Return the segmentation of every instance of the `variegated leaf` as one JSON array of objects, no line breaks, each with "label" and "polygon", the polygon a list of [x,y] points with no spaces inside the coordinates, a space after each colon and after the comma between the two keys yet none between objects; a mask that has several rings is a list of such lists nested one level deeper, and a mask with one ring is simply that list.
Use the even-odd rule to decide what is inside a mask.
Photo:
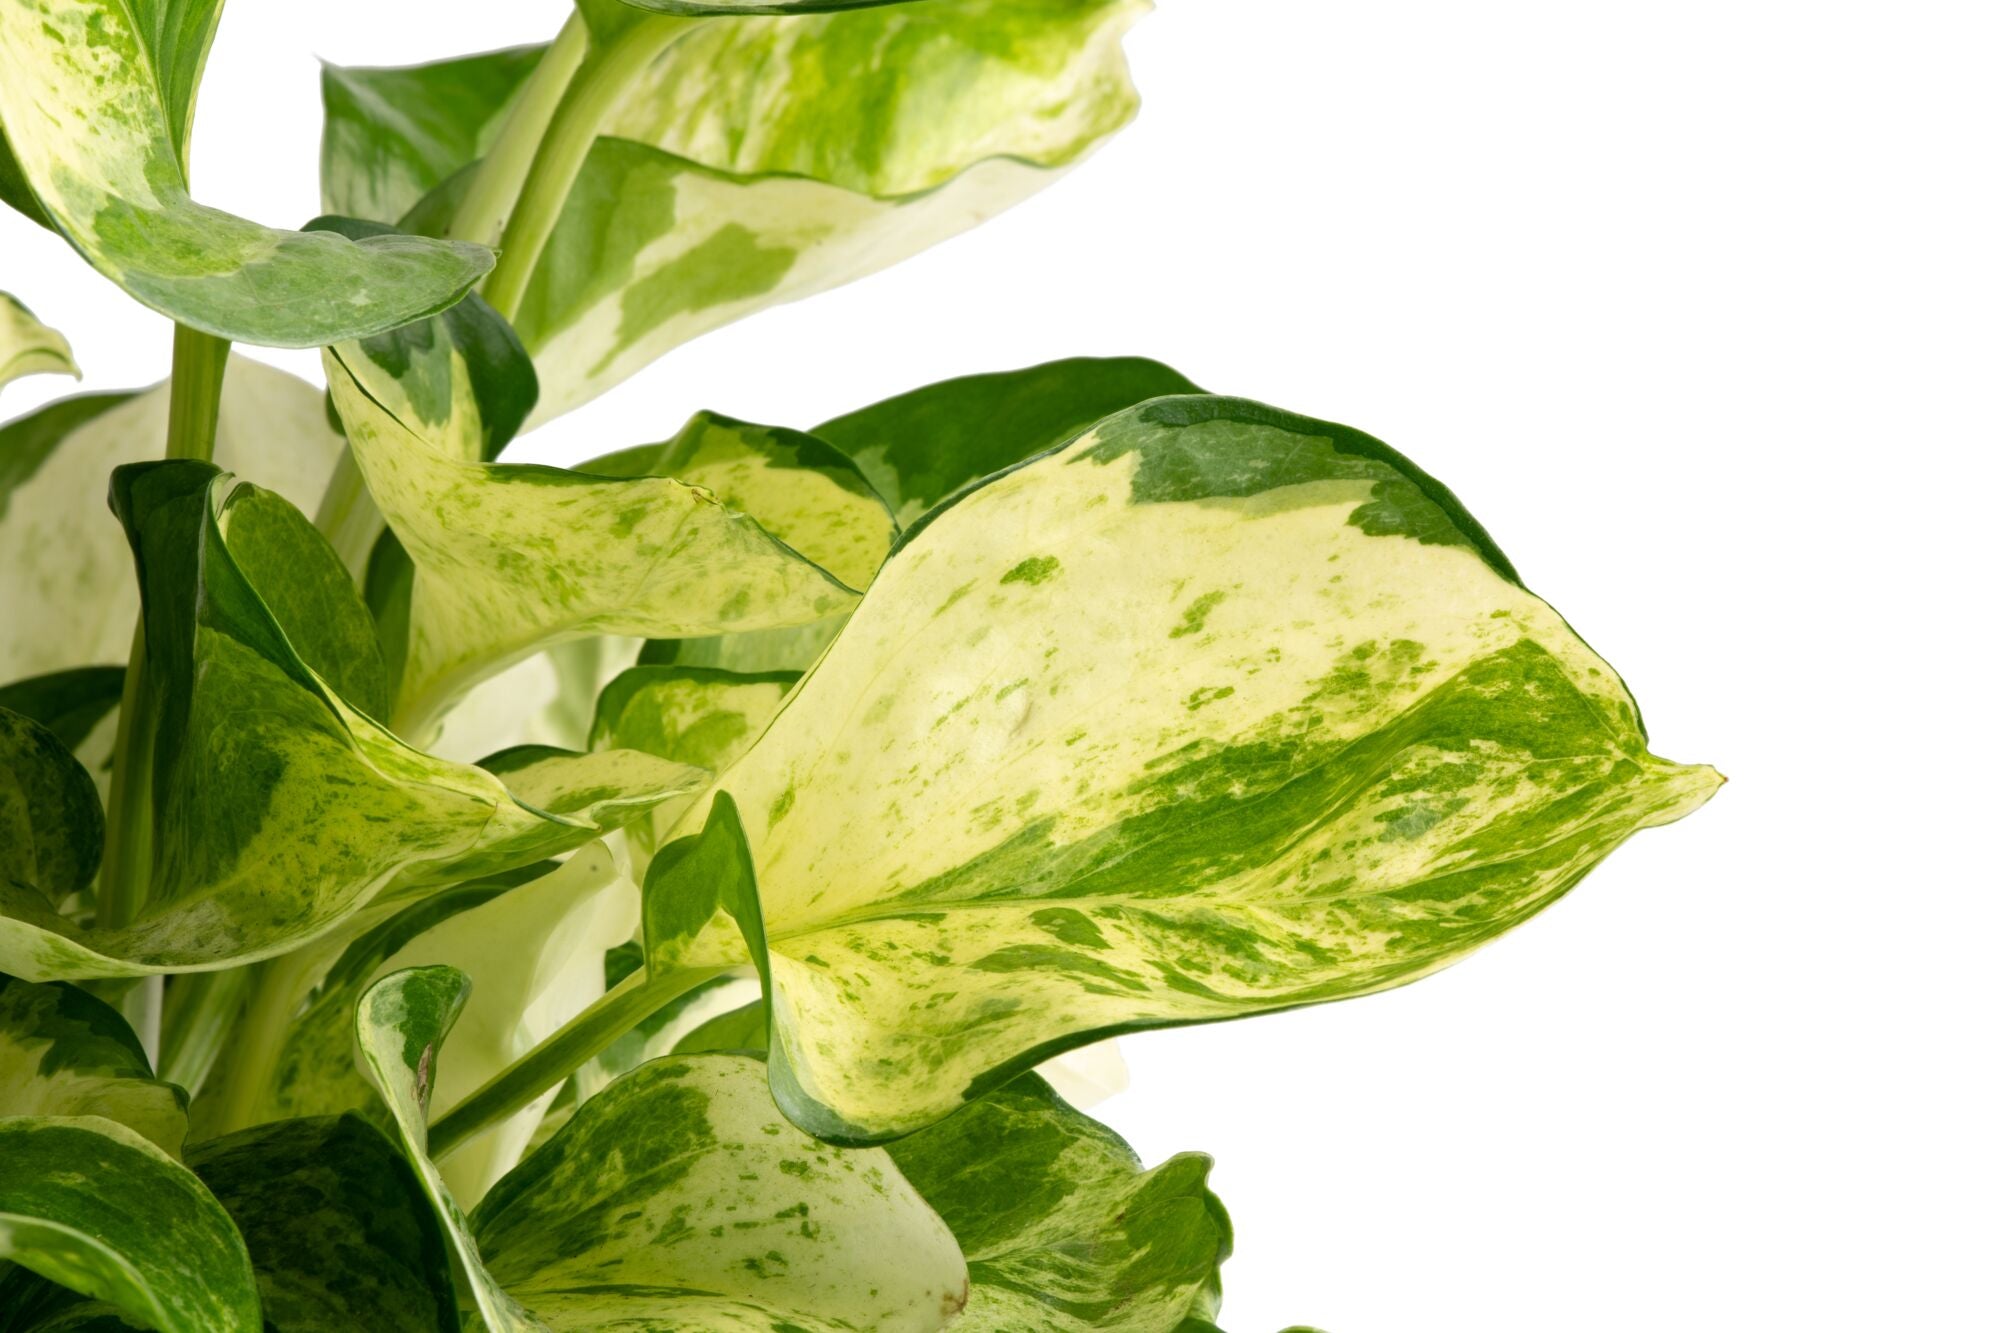
[{"label": "variegated leaf", "polygon": [[624,4],[643,11],[688,17],[746,15],[780,15],[817,13],[876,7],[911,2],[911,0],[619,0]]},{"label": "variegated leaf", "polygon": [[430,1100],[443,1045],[466,1002],[471,986],[464,974],[446,966],[409,968],[386,976],[364,991],[353,1015],[354,1046],[358,1065],[387,1108],[394,1132],[440,1224],[473,1303],[488,1333],[527,1333],[548,1328],[503,1290],[486,1269],[466,1218],[429,1155],[428,1124]]},{"label": "variegated leaf", "polygon": [[287,547],[241,565],[229,539],[239,505],[264,509],[270,493],[238,485],[207,464],[173,462],[122,467],[114,479],[114,503],[127,528],[142,571],[152,717],[159,719],[150,792],[151,856],[145,864],[145,893],[129,927],[89,930],[20,894],[10,894],[0,925],[0,970],[39,979],[211,969],[283,953],[340,924],[392,882],[408,887],[493,871],[573,848],[646,807],[694,785],[688,770],[641,755],[546,757],[533,776],[538,806],[523,805],[493,773],[436,760],[408,748],[340,695],[310,663],[315,644],[335,630],[323,600],[317,625],[280,621],[273,612],[304,603],[273,585],[332,560],[322,541],[293,513]]},{"label": "variegated leaf", "polygon": [[[672,666],[637,666],[621,674],[601,693],[591,733],[591,746],[634,749],[720,774],[759,736],[800,676],[794,672],[742,674],[707,668]],[[692,796],[657,807],[650,819],[627,830],[635,851],[649,858]]]},{"label": "variegated leaf", "polygon": [[190,1149],[189,1165],[229,1214],[243,1237],[255,1272],[266,1328],[291,1333],[456,1333],[459,1324],[446,1245],[428,1201],[404,1155],[360,1116],[347,1115],[271,1122]]},{"label": "variegated leaf", "polygon": [[[0,428],[0,603],[8,610],[8,633],[0,636],[0,683],[70,668],[125,661],[140,603],[128,545],[103,499],[114,466],[160,456],[166,434],[170,392],[165,384],[139,393],[99,394],[61,400]],[[214,455],[216,463],[275,491],[309,513],[318,505],[344,444],[327,424],[322,393],[300,379],[239,355],[230,360],[224,380]]]},{"label": "variegated leaf", "polygon": [[45,727],[67,748],[77,753],[118,706],[125,672],[122,667],[86,667],[44,674],[0,686],[0,708],[28,718]]},{"label": "variegated leaf", "polygon": [[17,172],[56,227],[92,265],[135,298],[181,323],[233,341],[299,348],[372,335],[448,307],[490,268],[493,256],[481,246],[397,236],[353,242],[333,234],[281,231],[193,202],[184,177],[185,121],[219,2],[173,5],[136,0],[11,0],[0,7],[0,114]]},{"label": "variegated leaf", "polygon": [[100,1116],[131,1129],[169,1155],[178,1157],[187,1131],[187,1098],[177,1086],[155,1079],[149,1059],[123,1018],[103,1000],[67,983],[37,984],[0,976],[0,1117],[32,1116],[53,1117]]},{"label": "variegated leaf", "polygon": [[[1672,821],[1707,800],[1720,778],[1648,754],[1636,707],[1611,669],[1517,580],[1489,538],[1442,487],[1378,440],[1237,399],[1161,398],[1109,417],[1069,445],[962,493],[909,531],[841,636],[754,745],[720,780],[743,816],[710,821],[706,835],[754,856],[755,874],[710,870],[774,994],[773,1085],[789,1116],[822,1137],[865,1141],[916,1130],[1047,1056],[1120,1029],[1211,1020],[1380,991],[1435,971],[1536,913],[1636,830]],[[701,968],[746,956],[728,923],[682,926],[676,966]],[[694,855],[672,843],[655,859],[652,881]]]},{"label": "variegated leaf", "polygon": [[1044,1081],[1030,1074],[994,1091],[939,1124],[888,1145],[887,1150],[912,1185],[942,1216],[967,1255],[971,1296],[954,1333],[1177,1333],[1186,1318],[1214,1316],[1220,1297],[1218,1269],[1232,1248],[1229,1218],[1206,1184],[1210,1160],[1199,1154],[1178,1154],[1148,1172],[1130,1147],[1108,1128],[1067,1105]]},{"label": "variegated leaf", "polygon": [[[469,976],[473,991],[454,1031],[450,1057],[432,1082],[432,1104],[446,1110],[540,1041],[604,992],[601,958],[607,949],[634,936],[638,923],[638,894],[601,842],[585,845],[560,867],[517,888],[498,883],[472,883],[412,905],[350,946],[288,1031],[260,1118],[330,1114],[369,1107],[375,1100],[352,1060],[347,1034],[357,1002],[369,985],[390,974],[417,965],[451,965]],[[546,1104],[546,1098],[458,1149],[444,1165],[444,1176],[455,1196],[471,1204],[519,1160]]]},{"label": "variegated leaf", "polygon": [[841,612],[854,603],[854,591],[703,491],[668,478],[609,479],[544,467],[470,463],[448,455],[423,427],[390,411],[381,397],[388,376],[349,347],[326,352],[329,385],[368,485],[413,564],[408,645],[397,713],[404,734],[425,734],[448,703],[483,676],[563,639],[612,634],[678,637],[812,622]]},{"label": "variegated leaf", "polygon": [[[881,269],[971,227],[1042,188],[1131,118],[1137,106],[1118,40],[1145,7],[1142,0],[933,0],[889,9],[711,22],[682,37],[625,96],[588,157],[513,317],[543,376],[537,421],[581,405],[686,340],[771,305],[807,296]],[[349,212],[404,203],[414,183],[436,187],[405,219],[425,234],[444,234],[474,175],[444,149],[485,142],[524,71],[507,62],[501,79],[482,56],[408,71],[330,71],[323,184],[330,206]],[[492,100],[474,105],[461,86]]]},{"label": "variegated leaf", "polygon": [[[56,1284],[102,1302],[144,1327],[167,1333],[260,1333],[264,1326],[249,1257],[230,1217],[193,1173],[134,1130],[101,1116],[0,1118],[0,1260],[10,1260]],[[39,1328],[78,1326],[37,1322]]]},{"label": "variegated leaf", "polygon": [[51,373],[80,378],[81,373],[75,362],[67,339],[59,332],[42,323],[18,300],[8,293],[0,292],[0,389],[12,381],[29,375]]},{"label": "variegated leaf", "polygon": [[821,1333],[863,1329],[892,1333],[942,1329],[965,1301],[965,1265],[949,1232],[880,1150],[843,1150],[815,1142],[786,1123],[771,1101],[760,1061],[741,1056],[709,1055],[652,1061],[627,1074],[581,1107],[565,1127],[498,1185],[472,1215],[472,1230],[492,1276],[554,1329],[634,1327]]},{"label": "variegated leaf", "polygon": [[928,385],[816,426],[812,433],[852,458],[905,526],[961,487],[1063,443],[1106,416],[1150,398],[1200,392],[1186,377],[1157,362],[1141,358],[1070,358],[1013,371],[967,376]]}]

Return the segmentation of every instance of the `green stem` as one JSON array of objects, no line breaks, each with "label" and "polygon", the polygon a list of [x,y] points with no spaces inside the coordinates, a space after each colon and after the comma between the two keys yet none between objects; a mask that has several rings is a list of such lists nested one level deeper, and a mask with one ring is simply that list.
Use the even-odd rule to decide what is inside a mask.
[{"label": "green stem", "polygon": [[384,519],[367,488],[351,446],[343,450],[314,518],[315,525],[333,548],[358,584],[364,583],[369,558],[384,527]]},{"label": "green stem", "polygon": [[[153,832],[151,798],[155,721],[145,683],[146,654],[143,615],[134,628],[114,745],[111,787],[106,813],[107,848],[98,887],[97,923],[100,928],[117,929],[129,925],[143,908],[152,862]],[[230,346],[228,341],[177,324],[174,337],[166,456],[170,459],[207,460],[212,456],[223,380]],[[150,992],[157,1003],[157,987]]]},{"label": "green stem", "polygon": [[444,1114],[430,1127],[429,1144],[431,1158],[438,1160],[479,1133],[521,1110],[650,1015],[691,989],[732,969],[720,967],[672,972],[654,979],[643,970],[626,979],[547,1039]]},{"label": "green stem", "polygon": [[166,989],[160,1055],[156,1065],[157,1076],[185,1088],[191,1096],[198,1093],[210,1073],[233,1026],[251,978],[251,968],[239,967],[221,971],[177,976]]},{"label": "green stem", "polygon": [[653,15],[633,24],[607,45],[588,54],[570,82],[541,142],[500,240],[498,260],[482,294],[507,320],[516,317],[531,277],[588,154],[606,120],[633,83],[670,46],[701,20]]},{"label": "green stem", "polygon": [[447,237],[495,246],[526,180],[540,142],[590,49],[589,31],[580,11],[573,11],[524,84],[499,133],[475,173],[446,230]]},{"label": "green stem", "polygon": [[218,1072],[218,1081],[205,1101],[203,1127],[209,1137],[218,1137],[254,1125],[263,1118],[263,1103],[300,1002],[316,980],[319,968],[331,961],[326,948],[316,944],[244,969],[246,995],[239,1011],[239,1020],[228,1034],[230,1053]]}]

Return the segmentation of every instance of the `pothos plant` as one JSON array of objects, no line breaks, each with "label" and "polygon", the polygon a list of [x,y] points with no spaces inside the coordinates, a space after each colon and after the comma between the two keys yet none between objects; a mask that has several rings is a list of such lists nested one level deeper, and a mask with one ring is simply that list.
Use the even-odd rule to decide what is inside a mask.
[{"label": "pothos plant", "polygon": [[[1072,360],[935,384],[801,431],[712,414],[570,470],[504,462],[509,441],[712,327],[886,266],[1042,188],[1134,114],[1120,39],[1144,0],[584,1],[549,44],[403,69],[326,69],[322,217],[293,232],[213,210],[189,194],[188,131],[220,0],[0,0],[0,196],[176,327],[168,384],[60,400],[0,431],[0,1085],[0,1328],[887,1330],[1212,1329],[1230,1226],[1196,1155],[1152,1167],[1058,1094],[1063,1056],[1113,1034],[1349,998],[1419,979],[1544,908],[1629,835],[1699,806],[1720,779],[1652,756],[1629,694],[1442,484],[1361,432],[1209,391],[1146,359]],[[66,343],[11,299],[0,307],[0,377],[73,366]],[[328,393],[245,358],[231,344],[322,348]]]}]

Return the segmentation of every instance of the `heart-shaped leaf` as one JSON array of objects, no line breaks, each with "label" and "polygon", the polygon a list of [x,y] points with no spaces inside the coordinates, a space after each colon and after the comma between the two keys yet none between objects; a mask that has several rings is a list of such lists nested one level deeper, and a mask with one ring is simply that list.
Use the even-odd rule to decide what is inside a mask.
[{"label": "heart-shaped leaf", "polygon": [[448,307],[491,267],[492,255],[481,246],[397,236],[351,241],[333,234],[282,231],[195,203],[188,193],[184,171],[186,119],[220,0],[186,5],[123,0],[50,0],[0,9],[0,112],[15,171],[56,227],[92,265],[135,298],[184,325],[239,342],[303,348],[376,334]]},{"label": "heart-shaped leaf", "polygon": [[647,876],[649,932],[656,891],[675,916],[673,966],[699,969],[744,958],[732,922],[696,920],[717,906],[743,924],[773,997],[772,1083],[787,1114],[822,1137],[866,1141],[916,1130],[1047,1056],[1122,1029],[1217,1019],[1378,991],[1435,971],[1541,910],[1634,831],[1674,820],[1705,801],[1720,779],[1649,755],[1635,706],[1612,671],[1515,578],[1489,538],[1440,485],[1369,436],[1230,398],[1160,398],[1105,419],[1072,443],[963,492],[910,529],[836,643],[754,745],[724,776],[704,835],[665,847]]}]

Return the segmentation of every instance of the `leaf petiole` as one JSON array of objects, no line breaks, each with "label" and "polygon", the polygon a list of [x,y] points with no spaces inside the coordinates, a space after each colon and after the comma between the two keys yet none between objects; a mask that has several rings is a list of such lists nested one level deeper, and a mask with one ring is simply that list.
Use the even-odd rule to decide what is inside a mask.
[{"label": "leaf petiole", "polygon": [[489,151],[474,170],[473,180],[448,225],[447,238],[469,240],[492,247],[498,240],[520,195],[542,140],[591,48],[588,26],[580,10],[572,13],[521,89]]}]

